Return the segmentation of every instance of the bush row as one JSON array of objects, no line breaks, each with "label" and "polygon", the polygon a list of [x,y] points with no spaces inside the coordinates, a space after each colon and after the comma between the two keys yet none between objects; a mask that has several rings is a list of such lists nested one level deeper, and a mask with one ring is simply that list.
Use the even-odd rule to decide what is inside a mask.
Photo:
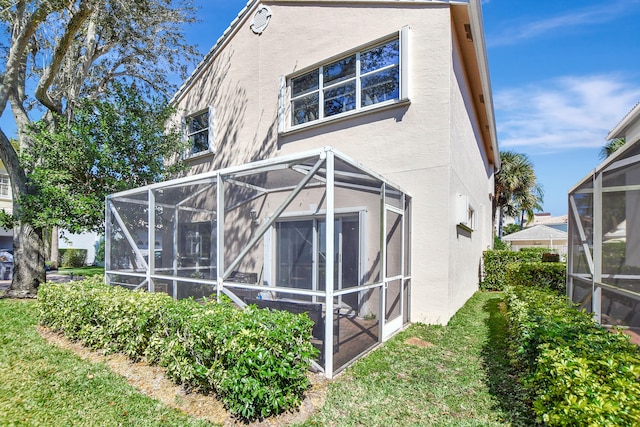
[{"label": "bush row", "polygon": [[137,292],[103,284],[101,278],[95,277],[84,281],[65,284],[45,284],[39,289],[38,312],[40,323],[92,348],[124,353],[133,359],[145,358],[148,362],[165,367],[168,377],[189,389],[218,395],[232,413],[246,420],[269,416],[299,406],[303,393],[310,386],[306,374],[317,351],[310,342],[313,323],[306,314],[296,315],[282,311],[261,310],[251,307],[239,310],[228,301],[199,303],[191,299],[177,301],[165,294]]},{"label": "bush row", "polygon": [[503,250],[488,250],[483,253],[483,265],[484,277],[479,287],[484,290],[502,290],[505,284],[507,267],[508,263],[521,262],[533,262],[542,261],[545,253],[550,251],[546,248],[523,248],[519,251]]},{"label": "bush row", "polygon": [[59,249],[59,257],[58,262],[61,267],[70,267],[75,268],[85,266],[88,253],[88,250],[84,249],[68,248],[63,249]]},{"label": "bush row", "polygon": [[511,355],[532,406],[540,421],[552,426],[570,426],[640,425],[640,359],[637,347],[629,342],[629,337],[619,332],[610,332],[597,325],[589,314],[568,305],[566,299],[540,289],[520,287],[506,289],[507,315],[510,323]]},{"label": "bush row", "polygon": [[558,262],[515,262],[507,264],[506,269],[505,286],[530,286],[552,290],[561,295],[566,295],[566,264]]}]

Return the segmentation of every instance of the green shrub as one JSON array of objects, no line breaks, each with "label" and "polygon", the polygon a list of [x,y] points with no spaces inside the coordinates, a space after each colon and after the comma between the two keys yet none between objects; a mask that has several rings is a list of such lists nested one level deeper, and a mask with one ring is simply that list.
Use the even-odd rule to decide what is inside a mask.
[{"label": "green shrub", "polygon": [[65,248],[67,249],[59,249],[59,265],[62,267],[68,267],[75,268],[84,266],[86,263],[87,255],[88,251],[85,249]]},{"label": "green shrub", "polygon": [[505,286],[530,286],[557,291],[560,295],[566,294],[566,264],[558,262],[513,262],[506,265]]},{"label": "green shrub", "polygon": [[510,352],[513,362],[521,373],[521,381],[535,412],[541,421],[550,426],[565,426],[638,425],[640,421],[640,359],[637,347],[629,342],[629,337],[619,332],[610,332],[595,324],[590,315],[567,304],[566,298],[538,289],[521,287],[507,288],[507,314],[510,326],[511,346]]},{"label": "green shrub", "polygon": [[479,287],[484,290],[503,290],[506,278],[506,268],[509,263],[515,262],[542,261],[542,254],[549,251],[547,248],[524,248],[519,251],[501,250],[488,250],[483,253],[483,264],[484,278]]},{"label": "green shrub", "polygon": [[228,301],[201,304],[191,299],[176,301],[167,295],[129,291],[123,288],[106,285],[98,277],[79,282],[42,285],[39,291],[38,306],[39,322],[91,347],[103,349],[107,352],[122,352],[133,359],[146,358],[148,362],[165,367],[168,377],[189,389],[216,393],[233,414],[248,420],[271,415],[295,408],[301,403],[303,393],[309,385],[306,373],[317,351],[311,343],[312,322],[306,314],[295,315],[288,312],[261,310],[251,307],[239,310]]},{"label": "green shrub", "polygon": [[494,236],[494,244],[493,246],[494,250],[509,250],[511,249],[510,245],[502,240],[497,236]]}]

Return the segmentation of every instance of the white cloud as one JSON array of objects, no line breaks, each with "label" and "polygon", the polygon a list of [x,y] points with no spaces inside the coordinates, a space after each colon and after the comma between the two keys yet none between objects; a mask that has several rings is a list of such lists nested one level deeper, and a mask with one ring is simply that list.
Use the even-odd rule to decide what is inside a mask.
[{"label": "white cloud", "polygon": [[563,77],[519,88],[497,91],[493,94],[499,143],[502,148],[520,147],[535,151],[556,152],[578,148],[596,148],[602,146],[609,131],[615,127],[620,121],[640,99],[640,86],[627,82],[620,76],[613,75],[579,76]]},{"label": "white cloud", "polygon": [[524,40],[546,35],[559,31],[566,31],[590,25],[610,22],[621,16],[632,12],[635,4],[640,3],[640,0],[618,0],[603,3],[599,5],[577,8],[572,8],[569,12],[538,20],[532,20],[528,17],[521,17],[520,20],[500,25],[504,30],[497,34],[487,35],[487,45],[491,47],[516,44]]}]

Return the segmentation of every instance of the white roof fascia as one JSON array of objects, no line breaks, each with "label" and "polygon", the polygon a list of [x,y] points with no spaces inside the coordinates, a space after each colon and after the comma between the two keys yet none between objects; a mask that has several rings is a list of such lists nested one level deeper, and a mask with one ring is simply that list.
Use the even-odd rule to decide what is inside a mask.
[{"label": "white roof fascia", "polygon": [[212,64],[213,59],[226,43],[232,35],[236,33],[240,27],[240,23],[246,19],[251,11],[257,6],[258,0],[248,0],[248,1],[244,8],[240,10],[237,16],[229,25],[213,46],[196,67],[189,77],[185,80],[171,99],[169,104],[175,105],[183,96],[191,85],[199,76],[203,72]]},{"label": "white roof fascia", "polygon": [[454,2],[457,4],[468,4],[469,17],[474,43],[480,76],[484,99],[484,103],[486,111],[492,148],[494,153],[496,172],[500,170],[500,156],[497,137],[491,85],[489,73],[487,53],[486,52],[486,44],[482,20],[481,0],[471,0],[467,2]]},{"label": "white roof fascia", "polygon": [[615,128],[610,131],[606,138],[607,140],[611,140],[616,138],[625,137],[624,133],[628,126],[634,121],[640,118],[640,102],[634,106],[620,122]]},{"label": "white roof fascia", "polygon": [[[582,184],[588,180],[593,179],[593,176],[605,169],[617,161],[618,157],[622,156],[636,144],[634,143],[630,143],[624,145],[592,170],[582,179],[575,185],[568,190],[568,194],[571,194],[577,190]],[[640,120],[640,101],[627,114],[614,129],[610,131],[605,140],[611,140],[616,138],[625,137],[624,133],[630,124],[636,120]]]}]

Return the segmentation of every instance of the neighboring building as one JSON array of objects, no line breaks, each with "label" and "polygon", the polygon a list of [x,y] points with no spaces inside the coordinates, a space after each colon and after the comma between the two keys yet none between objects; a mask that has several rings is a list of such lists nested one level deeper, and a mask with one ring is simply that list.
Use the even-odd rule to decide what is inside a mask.
[{"label": "neighboring building", "polygon": [[568,215],[553,216],[549,213],[535,213],[533,221],[529,224],[527,224],[527,227],[531,227],[537,225],[545,225],[549,227],[557,229],[566,233],[568,230]]},{"label": "neighboring building", "polygon": [[567,251],[567,232],[543,224],[532,226],[511,234],[503,236],[502,240],[510,244],[513,250],[518,251],[523,248],[530,247],[545,247],[562,255],[566,255]]},{"label": "neighboring building", "polygon": [[[377,344],[409,321],[445,324],[477,289],[482,251],[492,246],[492,200],[499,155],[479,0],[461,2],[369,1],[250,1],[173,98],[190,148],[184,155],[192,166],[185,178],[109,196],[108,203],[106,262],[108,282],[135,287],[146,287],[180,296],[183,289],[209,283],[241,304],[256,296],[290,303],[301,300],[322,305],[322,313],[335,313],[324,332],[322,366],[330,376],[354,358],[342,354],[348,346],[340,338],[356,322]],[[154,242],[155,256],[149,257],[149,242]],[[148,204],[148,219],[138,206]]]},{"label": "neighboring building", "polygon": [[[4,165],[0,165],[0,209],[5,211],[10,214],[13,212],[12,191],[8,174]],[[13,250],[13,231],[2,228],[0,228],[0,250]]]},{"label": "neighboring building", "polygon": [[[87,249],[87,264],[90,265],[94,262],[95,256],[95,243],[98,237],[96,233],[70,234],[64,232],[62,237],[59,242],[59,248],[70,248]],[[0,164],[0,209],[4,210],[8,213],[12,213],[13,205],[12,191],[9,176],[4,166]],[[0,251],[5,250],[9,250],[13,251],[13,230],[7,230],[0,227]]]},{"label": "neighboring building", "polygon": [[640,102],[627,115],[607,136],[608,140],[624,137],[627,143],[605,160],[594,170],[569,191],[569,245],[567,290],[570,298],[593,314],[602,325],[616,325],[640,329]]}]

